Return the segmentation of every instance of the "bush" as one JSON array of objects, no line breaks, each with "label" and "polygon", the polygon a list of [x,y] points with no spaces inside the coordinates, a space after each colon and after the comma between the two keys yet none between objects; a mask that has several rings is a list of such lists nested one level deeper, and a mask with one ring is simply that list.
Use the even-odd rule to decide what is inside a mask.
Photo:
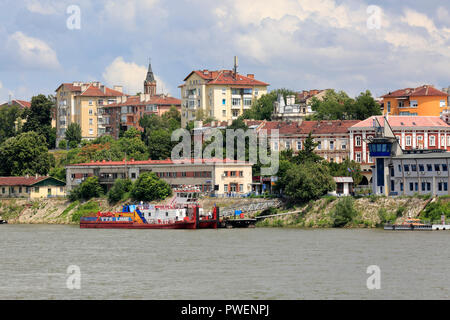
[{"label": "bush", "polygon": [[450,218],[450,202],[449,202],[445,199],[440,197],[437,201],[428,204],[424,210],[421,215],[421,218],[424,218],[431,221],[438,221],[441,219],[441,215],[445,215],[447,217],[445,218]]},{"label": "bush", "polygon": [[75,141],[70,141],[69,144],[70,149],[76,149],[78,147],[78,143]]},{"label": "bush", "polygon": [[[385,223],[394,222],[396,219],[399,212],[399,210],[394,214],[395,213],[390,213],[384,208],[380,208],[378,212],[379,220],[380,218],[381,223]],[[400,212],[402,212],[401,210]]]},{"label": "bush", "polygon": [[172,195],[172,190],[169,184],[163,180],[157,177],[154,173],[147,172],[142,174],[141,174],[132,187],[131,192],[131,196],[133,200],[140,201],[148,201],[163,200]]},{"label": "bush", "polygon": [[117,179],[114,184],[113,186],[108,193],[108,201],[111,203],[115,203],[123,199],[125,194],[126,194],[131,191],[132,185],[132,184],[131,180],[127,179]]},{"label": "bush", "polygon": [[97,177],[89,177],[79,186],[70,191],[69,196],[69,200],[71,201],[82,200],[88,200],[92,198],[99,197],[103,194],[103,190],[99,182]]},{"label": "bush", "polygon": [[99,211],[100,211],[99,205],[96,201],[93,201],[86,203],[78,207],[72,216],[72,221],[75,222],[80,222],[81,217],[88,216],[95,214]]},{"label": "bush", "polygon": [[337,203],[334,210],[332,214],[333,223],[333,227],[343,227],[353,220],[353,219],[357,214],[357,212],[354,207],[354,200],[350,197],[344,197]]},{"label": "bush", "polygon": [[61,149],[66,150],[67,148],[67,141],[65,140],[61,140],[58,145],[59,149]]}]

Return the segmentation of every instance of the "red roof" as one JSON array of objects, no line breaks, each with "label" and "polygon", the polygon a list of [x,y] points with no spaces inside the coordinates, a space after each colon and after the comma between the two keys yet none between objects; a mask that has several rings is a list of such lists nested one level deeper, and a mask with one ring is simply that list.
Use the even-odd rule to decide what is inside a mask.
[{"label": "red roof", "polygon": [[205,69],[206,70],[196,70],[191,72],[184,80],[185,81],[194,73],[201,77],[201,78],[205,80],[210,84],[225,85],[223,84],[248,87],[249,86],[269,86],[269,84],[255,79],[252,77],[244,76],[238,73],[235,78],[233,71],[229,70],[210,71]]},{"label": "red roof", "polygon": [[164,95],[157,95],[150,97],[149,101],[145,101],[141,102],[140,97],[141,96],[131,96],[127,98],[126,102],[122,103],[117,103],[113,104],[105,105],[105,107],[110,107],[133,106],[143,106],[151,104],[160,105],[166,105],[170,106],[173,105],[177,106],[181,106],[181,100],[173,97],[169,97]]},{"label": "red roof", "polygon": [[22,100],[12,100],[13,104],[15,102],[24,108],[30,108],[31,106],[31,102],[26,101]]},{"label": "red roof", "polygon": [[282,121],[276,121],[266,122],[264,126],[260,129],[266,129],[268,134],[270,134],[272,130],[278,129],[280,135],[302,134],[307,135],[310,133],[313,135],[326,134],[343,134],[347,133],[349,128],[360,122],[359,120],[324,120],[322,121],[304,121],[300,124],[296,122],[287,123]]},{"label": "red roof", "polygon": [[448,94],[437,89],[430,85],[425,85],[415,88],[410,88],[400,89],[393,92],[391,92],[381,97],[384,98],[393,98],[404,97],[425,96],[448,96]]},{"label": "red roof", "polygon": [[31,186],[35,184],[44,180],[48,179],[50,177],[37,177],[37,179],[34,175],[33,177],[0,177],[0,186]]},{"label": "red roof", "polygon": [[[125,94],[119,91],[115,90],[112,89],[105,86],[105,92],[104,92],[97,86],[95,86],[91,83],[90,85],[89,83],[87,88],[83,93],[82,91],[81,95],[86,96],[100,97],[115,96],[115,97],[120,96],[124,96]],[[59,88],[63,87],[65,91],[77,92],[81,92],[82,87],[80,86],[75,86],[74,84],[70,83],[62,83],[56,90],[58,92]]]},{"label": "red roof", "polygon": [[[394,128],[395,127],[443,127],[447,128],[450,126],[438,116],[389,116],[388,119],[389,125]],[[372,128],[374,118],[378,118],[377,119],[381,126],[384,126],[384,116],[373,116],[354,125],[352,128]]]},{"label": "red roof", "polygon": [[169,159],[163,160],[147,160],[141,161],[129,160],[125,162],[125,160],[119,161],[106,161],[106,160],[87,163],[84,163],[69,165],[66,167],[73,166],[112,166],[133,165],[150,165],[155,164],[153,165],[163,164],[170,165],[188,163],[196,164],[196,160],[203,164],[214,163],[246,163],[242,161],[226,159],[211,158],[209,159],[195,159],[173,160]]}]

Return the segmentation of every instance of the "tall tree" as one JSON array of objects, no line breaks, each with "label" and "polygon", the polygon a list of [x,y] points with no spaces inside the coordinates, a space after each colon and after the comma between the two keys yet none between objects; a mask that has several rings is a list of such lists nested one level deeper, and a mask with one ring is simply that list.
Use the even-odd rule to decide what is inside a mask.
[{"label": "tall tree", "polygon": [[20,176],[28,174],[33,175],[35,174],[46,175],[50,168],[50,159],[46,142],[43,136],[31,131],[19,135],[8,139],[0,145],[0,170],[3,175],[11,176]]},{"label": "tall tree", "polygon": [[263,95],[258,99],[254,101],[250,109],[245,111],[243,115],[244,119],[263,120],[271,120],[274,109],[274,102],[278,99],[278,94],[282,94],[285,100],[288,95],[296,95],[296,92],[288,89],[278,89],[274,90],[267,94]]},{"label": "tall tree", "polygon": [[55,101],[53,96],[46,96],[42,94],[32,97],[31,103],[31,107],[25,111],[26,118],[26,122],[23,126],[23,132],[28,132],[33,131],[44,136],[46,140],[47,148],[55,148],[55,141],[56,133],[52,128],[51,124],[52,118],[52,111],[55,107]]},{"label": "tall tree", "polygon": [[80,125],[77,123],[73,122],[68,126],[66,131],[65,133],[65,137],[69,144],[69,146],[71,142],[75,142],[77,145],[81,142],[82,138],[82,131]]},{"label": "tall tree", "polygon": [[17,121],[20,121],[20,118],[23,112],[18,106],[12,105],[8,105],[0,108],[0,143],[4,142],[7,139],[16,135],[19,128],[16,128]]}]

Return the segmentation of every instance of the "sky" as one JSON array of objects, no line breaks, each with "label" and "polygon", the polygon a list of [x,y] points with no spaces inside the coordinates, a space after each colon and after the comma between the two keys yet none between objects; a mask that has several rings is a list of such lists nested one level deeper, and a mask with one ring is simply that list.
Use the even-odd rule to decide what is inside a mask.
[{"label": "sky", "polygon": [[254,73],[255,78],[270,84],[269,90],[284,88],[295,90],[322,89],[332,88],[345,91],[352,97],[368,89],[377,97],[395,89],[431,84],[439,89],[450,86],[450,21],[448,0],[370,0],[213,0],[1,0],[0,5],[0,103],[7,101],[10,95],[15,99],[29,100],[36,94],[53,94],[61,83],[79,81],[99,81],[109,86],[122,85],[126,93],[131,94],[143,91],[143,83],[150,58],[158,83],[158,91],[180,97],[179,85],[192,70],[205,69],[213,70],[233,68],[233,56],[239,56],[239,72],[243,74]]}]

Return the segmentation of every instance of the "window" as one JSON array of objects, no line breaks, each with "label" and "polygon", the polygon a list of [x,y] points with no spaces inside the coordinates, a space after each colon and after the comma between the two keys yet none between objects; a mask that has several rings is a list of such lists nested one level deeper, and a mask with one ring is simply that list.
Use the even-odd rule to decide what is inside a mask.
[{"label": "window", "polygon": [[446,105],[446,101],[445,100],[441,100],[440,103],[440,107],[445,107]]},{"label": "window", "polygon": [[224,185],[224,192],[228,192],[228,185]]},{"label": "window", "polygon": [[435,142],[436,138],[435,136],[430,136],[429,139],[429,145],[431,146],[435,146]]},{"label": "window", "polygon": [[440,171],[440,165],[439,164],[435,164],[434,167],[434,168],[436,172]]},{"label": "window", "polygon": [[402,172],[402,168],[400,164],[398,166],[398,171],[401,172]]},{"label": "window", "polygon": [[239,98],[232,98],[232,105],[235,106],[240,106],[241,104],[241,99]]},{"label": "window", "polygon": [[413,172],[417,172],[417,166],[414,164],[412,164],[411,167],[411,171]]},{"label": "window", "polygon": [[238,117],[239,115],[239,110],[232,110],[232,116],[234,117]]},{"label": "window", "polygon": [[2,193],[5,194],[6,192],[5,188],[3,186],[2,191]]},{"label": "window", "polygon": [[391,111],[391,102],[387,102],[387,112],[390,113]]},{"label": "window", "polygon": [[35,187],[34,190],[35,188],[35,193],[39,193],[39,187]]},{"label": "window", "polygon": [[246,98],[244,98],[244,106],[251,106],[252,104],[252,99]]},{"label": "window", "polygon": [[395,191],[395,184],[394,180],[391,180],[391,191]]},{"label": "window", "polygon": [[444,191],[448,191],[448,183],[446,182],[443,183]]},{"label": "window", "polygon": [[410,182],[410,191],[414,191],[414,183]]},{"label": "window", "polygon": [[418,101],[416,100],[411,100],[410,103],[410,107],[417,108],[418,106]]},{"label": "window", "polygon": [[255,96],[258,96],[259,92],[259,91],[256,87],[254,91],[255,91]]},{"label": "window", "polygon": [[426,184],[427,183],[423,182],[421,184],[421,189],[422,191],[426,191]]},{"label": "window", "polygon": [[222,105],[226,105],[226,99],[222,99]]},{"label": "window", "polygon": [[226,110],[222,110],[222,113],[223,117],[226,117],[226,113],[227,115]]},{"label": "window", "polygon": [[438,185],[438,191],[442,191],[442,182],[439,182]]},{"label": "window", "polygon": [[418,186],[418,182],[415,182],[415,191],[419,191]]},{"label": "window", "polygon": [[89,115],[92,115],[93,114],[93,110],[91,109],[89,109]]},{"label": "window", "polygon": [[445,136],[441,136],[441,147],[444,147],[445,145]]},{"label": "window", "polygon": [[131,177],[132,179],[136,179],[136,173],[131,173]]},{"label": "window", "polygon": [[356,162],[361,163],[361,153],[356,153]]},{"label": "window", "polygon": [[93,120],[91,117],[89,120],[89,125],[93,125]]},{"label": "window", "polygon": [[432,165],[431,164],[427,164],[427,171],[430,172],[432,171]]},{"label": "window", "polygon": [[225,95],[226,93],[226,88],[222,88],[222,94]]},{"label": "window", "polygon": [[400,191],[404,191],[404,186],[402,181],[400,184]]},{"label": "window", "polygon": [[322,146],[321,141],[316,142],[318,143],[317,148],[319,150],[323,149],[322,148]]},{"label": "window", "polygon": [[411,136],[406,136],[406,146],[411,146]]},{"label": "window", "polygon": [[442,171],[448,171],[448,167],[447,164],[442,164]]},{"label": "window", "polygon": [[409,172],[409,165],[404,164],[406,165],[404,165],[404,170],[405,172]]},{"label": "window", "polygon": [[404,101],[398,101],[398,107],[400,108],[404,107]]},{"label": "window", "polygon": [[240,184],[239,187],[239,192],[244,192],[244,189],[243,184]]},{"label": "window", "polygon": [[361,137],[359,136],[356,137],[356,141],[355,145],[357,146],[361,146]]},{"label": "window", "polygon": [[419,170],[420,172],[424,172],[425,171],[424,166],[423,164],[419,164]]},{"label": "window", "polygon": [[274,145],[273,149],[276,151],[278,151],[278,142],[274,142],[274,143],[273,147]]},{"label": "window", "polygon": [[89,135],[93,135],[94,133],[93,134],[93,129],[89,129]]},{"label": "window", "polygon": [[297,141],[297,150],[301,150],[302,148],[302,142],[301,141]]},{"label": "window", "polygon": [[344,150],[346,150],[346,144],[344,141],[341,145],[341,149]]},{"label": "window", "polygon": [[429,182],[425,183],[427,184],[427,191],[431,191],[431,183]]},{"label": "window", "polygon": [[230,174],[231,177],[236,177],[236,171],[231,171]]},{"label": "window", "polygon": [[332,150],[334,150],[334,141],[330,141],[330,145],[329,149]]},{"label": "window", "polygon": [[93,101],[91,100],[89,100],[89,105],[92,106],[93,105]]},{"label": "window", "polygon": [[290,143],[291,142],[287,141],[285,143],[285,149],[288,150],[290,149]]}]

